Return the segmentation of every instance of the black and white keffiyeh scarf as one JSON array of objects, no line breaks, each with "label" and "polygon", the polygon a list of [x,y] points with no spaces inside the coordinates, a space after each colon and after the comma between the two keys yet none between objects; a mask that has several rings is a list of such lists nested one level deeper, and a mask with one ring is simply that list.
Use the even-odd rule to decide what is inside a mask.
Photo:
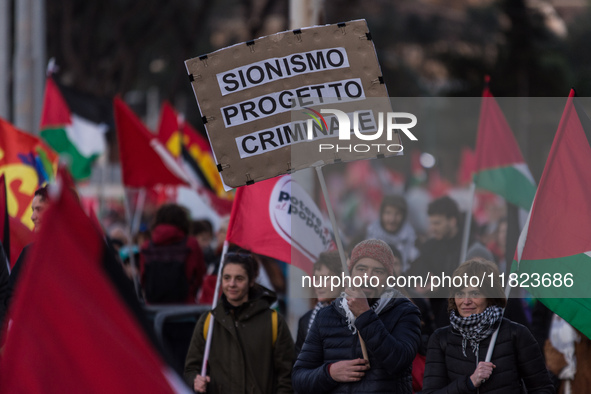
[{"label": "black and white keffiyeh scarf", "polygon": [[[370,307],[375,313],[379,315],[389,302],[401,296],[401,293],[396,290],[392,289],[388,289],[382,293],[380,297],[373,302],[367,301],[371,304]],[[356,319],[352,312],[350,310],[348,306],[346,292],[341,292],[340,302],[338,298],[337,301],[342,309],[343,309],[346,316],[349,330],[351,330],[352,334],[353,335],[357,333],[357,329],[354,324]]]},{"label": "black and white keffiyeh scarf", "polygon": [[463,354],[467,357],[466,352],[466,347],[468,340],[470,343],[474,354],[477,354],[480,342],[490,336],[495,330],[503,314],[503,309],[498,306],[489,306],[481,314],[474,314],[467,317],[458,316],[453,309],[450,315],[450,320],[452,327],[458,331],[463,336],[462,345]]}]

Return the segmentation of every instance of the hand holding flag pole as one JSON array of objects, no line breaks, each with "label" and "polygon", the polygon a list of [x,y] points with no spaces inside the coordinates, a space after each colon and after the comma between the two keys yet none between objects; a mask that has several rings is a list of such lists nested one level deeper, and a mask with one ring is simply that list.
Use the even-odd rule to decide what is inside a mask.
[{"label": "hand holding flag pole", "polygon": [[[300,224],[306,227],[299,227],[287,201],[295,194],[300,202],[306,206],[320,220],[323,216],[313,200],[289,175],[265,180],[249,186],[242,186],[237,189],[233,204],[221,259],[224,261],[229,243],[237,245],[250,252],[266,256],[294,265],[311,276],[313,272],[313,264],[320,254],[333,246],[329,236],[330,232],[322,219],[320,234],[308,231],[304,220]],[[210,319],[201,371],[201,376],[206,376],[213,330],[214,315]],[[212,309],[217,306],[223,266],[220,265],[216,283],[216,287]],[[341,253],[344,258],[344,252],[341,244]],[[251,226],[255,221],[258,226]]]},{"label": "hand holding flag pole", "polygon": [[[210,352],[213,331],[213,327],[215,318],[212,313],[209,322],[205,347],[200,376],[206,376],[207,370],[207,364]],[[227,252],[229,243],[227,239],[224,242],[221,256],[220,261],[213,300],[212,305],[212,311],[216,308],[219,296],[219,290],[221,282],[222,272],[224,259]]]}]

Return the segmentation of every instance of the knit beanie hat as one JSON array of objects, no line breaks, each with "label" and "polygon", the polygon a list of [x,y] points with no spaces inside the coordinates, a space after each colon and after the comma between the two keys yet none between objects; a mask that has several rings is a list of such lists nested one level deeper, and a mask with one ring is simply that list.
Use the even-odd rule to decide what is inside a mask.
[{"label": "knit beanie hat", "polygon": [[394,256],[388,244],[381,240],[375,239],[370,239],[361,242],[354,247],[348,266],[349,272],[351,272],[356,263],[361,259],[367,257],[375,260],[381,263],[385,268],[390,276],[393,276],[394,272]]}]

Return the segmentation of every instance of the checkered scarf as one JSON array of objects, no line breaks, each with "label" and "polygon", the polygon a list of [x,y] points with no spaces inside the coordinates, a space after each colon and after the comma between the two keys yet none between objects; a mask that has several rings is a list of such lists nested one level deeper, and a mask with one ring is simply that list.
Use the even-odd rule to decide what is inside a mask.
[{"label": "checkered scarf", "polygon": [[329,305],[329,303],[323,302],[318,302],[315,307],[309,319],[308,326],[308,331],[309,331],[314,321],[319,310]]},{"label": "checkered scarf", "polygon": [[458,316],[452,309],[450,316],[450,321],[453,328],[460,332],[463,338],[462,345],[463,354],[467,357],[466,352],[466,347],[468,340],[470,343],[474,354],[477,354],[480,342],[488,337],[495,331],[497,324],[503,316],[503,309],[498,306],[489,306],[481,314],[474,314],[467,317]]},{"label": "checkered scarf", "polygon": [[[384,308],[388,305],[390,301],[397,299],[399,297],[403,297],[401,293],[396,290],[392,289],[388,289],[381,294],[380,298],[375,301],[370,307],[378,316]],[[347,320],[348,327],[351,331],[353,335],[357,333],[357,329],[354,325],[356,318],[351,311],[348,306],[346,293],[342,292],[340,298],[336,301],[338,305],[342,308],[346,316]]]}]

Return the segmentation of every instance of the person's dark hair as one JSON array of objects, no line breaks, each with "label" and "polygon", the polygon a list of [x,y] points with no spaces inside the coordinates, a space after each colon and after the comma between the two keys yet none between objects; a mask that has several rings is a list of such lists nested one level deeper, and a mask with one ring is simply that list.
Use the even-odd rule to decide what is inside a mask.
[{"label": "person's dark hair", "polygon": [[259,270],[259,266],[253,255],[249,252],[244,250],[238,250],[234,252],[229,252],[225,254],[224,261],[224,268],[221,270],[223,275],[223,269],[229,264],[235,264],[239,265],[243,267],[247,274],[249,283],[254,282],[258,276]]},{"label": "person's dark hair", "polygon": [[192,222],[191,231],[191,235],[198,235],[204,233],[208,233],[213,236],[213,227],[210,221],[208,220],[196,220]]},{"label": "person's dark hair", "polygon": [[456,218],[457,223],[459,224],[460,214],[458,206],[456,202],[452,198],[445,196],[432,201],[428,206],[428,212],[427,212],[429,216],[436,215],[443,215],[448,219],[452,218]]},{"label": "person's dark hair", "polygon": [[402,212],[403,216],[403,224],[406,219],[408,207],[406,200],[403,196],[397,195],[389,195],[384,197],[381,203],[380,210],[380,222],[384,211],[386,207],[390,206],[394,207],[398,209]]},{"label": "person's dark hair", "polygon": [[157,210],[152,228],[152,230],[157,226],[161,224],[167,224],[172,225],[182,230],[185,234],[189,234],[190,226],[190,221],[188,211],[183,207],[177,204],[171,203],[167,203],[169,204],[164,204]]},{"label": "person's dark hair", "polygon": [[323,252],[319,254],[318,260],[314,264],[314,271],[321,269],[322,266],[326,267],[328,270],[335,274],[340,274],[342,271],[342,265],[340,257],[338,251],[334,250],[333,251]]},{"label": "person's dark hair", "polygon": [[[452,279],[452,286],[454,277],[462,277],[462,287],[452,287],[450,290],[450,295],[448,299],[448,312],[454,311],[458,313],[457,307],[455,303],[455,292],[464,288],[464,277],[468,277],[468,285],[471,277],[477,277],[480,282],[484,276],[484,282],[479,288],[484,297],[487,299],[488,306],[496,305],[502,308],[506,306],[507,302],[499,276],[499,272],[495,263],[481,258],[474,258],[463,263],[453,272]],[[490,275],[492,272],[492,287]]]},{"label": "person's dark hair", "polygon": [[34,196],[40,196],[42,201],[47,201],[49,198],[47,185],[37,189],[34,193]]}]

